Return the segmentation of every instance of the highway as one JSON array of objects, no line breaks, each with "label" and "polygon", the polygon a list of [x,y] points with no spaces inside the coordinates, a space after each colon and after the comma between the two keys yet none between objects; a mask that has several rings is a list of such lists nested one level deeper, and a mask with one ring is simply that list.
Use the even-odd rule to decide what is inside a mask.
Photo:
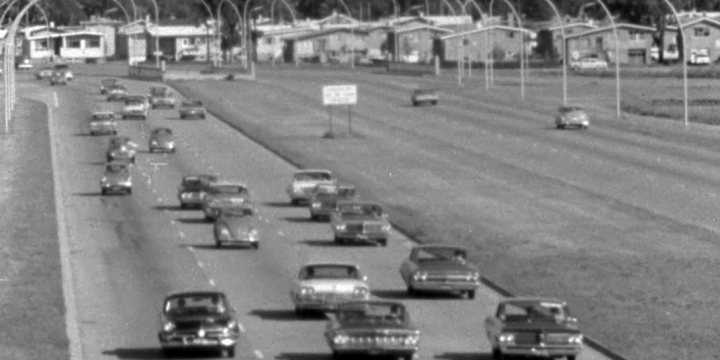
[{"label": "highway", "polygon": [[[211,116],[206,120],[179,120],[176,110],[153,110],[148,120],[119,120],[119,133],[130,137],[142,146],[137,163],[132,169],[134,184],[132,196],[100,196],[99,181],[102,175],[107,137],[88,137],[86,125],[92,111],[121,109],[119,104],[107,103],[98,91],[99,79],[79,77],[68,87],[50,87],[45,84],[28,95],[46,102],[52,110],[51,124],[54,134],[58,197],[64,215],[60,220],[66,229],[83,360],[98,359],[162,359],[157,337],[161,300],[168,292],[195,289],[219,289],[226,292],[237,309],[243,333],[235,354],[238,359],[309,360],[331,358],[323,336],[326,317],[297,319],[289,295],[290,286],[301,265],[313,261],[346,261],[356,263],[368,277],[374,298],[399,300],[406,304],[421,332],[420,359],[464,360],[491,358],[483,327],[483,319],[494,312],[499,295],[482,287],[474,300],[446,297],[408,299],[397,269],[413,243],[394,231],[387,248],[358,246],[340,247],[333,245],[329,224],[308,222],[308,209],[289,206],[284,189],[296,169]],[[211,225],[203,222],[200,211],[179,210],[176,193],[181,177],[193,173],[211,173],[245,182],[259,206],[262,242],[259,251],[227,248],[217,249],[213,246]],[[178,139],[177,154],[148,154],[146,150],[150,129],[157,126],[171,126]],[[152,84],[123,80],[133,93],[146,94]],[[599,354],[587,349],[579,359],[602,359]]]}]

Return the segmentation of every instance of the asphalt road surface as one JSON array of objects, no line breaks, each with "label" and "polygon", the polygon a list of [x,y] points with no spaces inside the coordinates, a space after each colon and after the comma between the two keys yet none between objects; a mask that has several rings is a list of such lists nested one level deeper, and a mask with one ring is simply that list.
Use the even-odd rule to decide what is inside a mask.
[{"label": "asphalt road surface", "polygon": [[[494,312],[499,295],[482,287],[474,300],[446,297],[408,299],[397,269],[413,244],[398,233],[392,233],[388,247],[335,247],[329,224],[308,222],[308,209],[289,206],[284,189],[295,169],[211,116],[206,120],[179,120],[176,110],[153,110],[148,120],[119,120],[119,134],[130,136],[141,148],[137,163],[133,168],[133,195],[100,197],[99,181],[102,175],[107,137],[89,137],[86,125],[92,110],[120,110],[120,104],[107,103],[98,91],[99,78],[80,78],[67,87],[50,87],[45,84],[31,95],[51,105],[59,197],[63,215],[59,220],[66,231],[76,304],[82,359],[149,359],[162,358],[157,338],[161,301],[167,293],[179,290],[216,288],[226,292],[237,309],[243,332],[235,358],[248,359],[308,360],[331,358],[323,336],[326,317],[297,319],[288,292],[300,266],[309,261],[345,261],[357,263],[368,277],[374,298],[398,300],[406,303],[422,333],[420,359],[466,360],[491,358],[483,327],[483,319]],[[262,242],[259,251],[226,248],[214,249],[211,224],[203,223],[201,211],[179,210],[176,193],[181,177],[193,173],[211,173],[245,182],[259,206]],[[158,126],[170,126],[177,135],[177,154],[147,154],[147,145],[150,129]],[[132,93],[147,93],[151,84],[126,81]],[[580,359],[601,359],[598,354],[587,349]]]}]

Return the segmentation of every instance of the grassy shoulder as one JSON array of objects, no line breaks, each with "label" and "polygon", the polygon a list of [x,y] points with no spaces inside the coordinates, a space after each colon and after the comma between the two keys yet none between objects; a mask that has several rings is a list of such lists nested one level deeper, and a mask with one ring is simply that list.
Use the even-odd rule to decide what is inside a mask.
[{"label": "grassy shoulder", "polygon": [[67,359],[69,355],[64,316],[65,312],[54,203],[53,186],[46,107],[40,103],[22,99],[19,104],[13,125],[13,135],[0,135],[0,169],[0,225],[3,230],[0,234],[0,272],[2,276],[0,290],[0,321],[3,325],[0,329],[0,359]]}]

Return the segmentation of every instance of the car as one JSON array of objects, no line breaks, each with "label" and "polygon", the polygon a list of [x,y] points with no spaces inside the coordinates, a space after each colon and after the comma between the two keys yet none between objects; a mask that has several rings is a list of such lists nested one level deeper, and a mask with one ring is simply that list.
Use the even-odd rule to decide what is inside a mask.
[{"label": "car", "polygon": [[291,290],[290,295],[295,307],[296,314],[302,316],[311,311],[335,311],[340,304],[355,301],[368,301],[370,294],[370,289],[367,283],[367,277],[362,274],[358,266],[347,263],[329,263],[309,263],[302,266]]},{"label": "car", "polygon": [[139,118],[146,121],[148,114],[148,108],[142,100],[136,98],[126,97],[124,101],[124,105],[122,111],[122,119],[135,118]]},{"label": "car", "polygon": [[[352,200],[356,199],[356,192],[354,186],[350,185],[336,185],[327,189],[335,189],[332,191],[320,191],[316,189],[311,196],[309,203],[310,216],[311,220],[330,219],[330,216],[337,206],[337,202],[343,200]],[[331,185],[318,185],[318,187],[327,187]]]},{"label": "car", "polygon": [[70,69],[68,64],[56,64],[54,67],[55,71],[60,73],[63,77],[64,76],[67,81],[71,81],[74,77],[73,73]]},{"label": "car", "polygon": [[175,142],[172,130],[169,128],[164,127],[160,128],[156,128],[152,130],[149,142],[149,150],[151,154],[157,151],[175,153],[176,148],[175,146]]},{"label": "car", "polygon": [[571,62],[570,65],[571,69],[575,71],[590,70],[595,70],[608,69],[608,62],[600,59],[594,58],[584,58],[577,61]]},{"label": "car", "polygon": [[164,298],[160,319],[160,328],[158,332],[158,339],[165,357],[171,357],[177,353],[179,355],[190,349],[212,350],[230,358],[235,357],[235,349],[239,339],[241,330],[237,318],[236,310],[230,303],[226,294],[218,291],[191,291],[173,293]]},{"label": "car", "polygon": [[55,71],[49,79],[50,83],[51,86],[58,85],[67,85],[67,79],[63,74],[63,73]]},{"label": "car", "polygon": [[564,129],[571,126],[578,127],[582,129],[587,129],[590,124],[589,117],[585,111],[581,106],[573,105],[569,106],[563,106],[559,107],[558,112],[555,121],[555,126],[559,129]]},{"label": "car", "polygon": [[250,207],[233,207],[221,211],[220,215],[216,220],[214,226],[214,235],[216,247],[220,247],[224,244],[241,245],[248,246],[254,249],[258,249],[260,244],[259,241],[259,235],[255,219],[253,215],[253,209]]},{"label": "car", "polygon": [[106,156],[107,162],[120,161],[127,161],[131,163],[135,163],[137,151],[137,144],[133,143],[128,136],[114,136],[110,138],[108,148],[106,152]]},{"label": "car", "polygon": [[35,73],[35,78],[39,80],[46,79],[50,78],[53,75],[54,71],[52,67],[44,67],[40,69]]},{"label": "car", "polygon": [[340,244],[351,241],[362,242],[373,242],[381,246],[387,246],[388,239],[392,228],[387,215],[380,204],[373,202],[366,202],[355,200],[349,201],[338,201],[336,208],[330,215],[331,228],[333,229],[335,243]]},{"label": "car", "polygon": [[121,84],[115,84],[117,85],[112,85],[108,87],[106,91],[107,95],[107,102],[118,101],[123,101],[128,94],[128,88]]},{"label": "car", "polygon": [[151,109],[162,107],[166,107],[174,110],[176,104],[176,100],[174,97],[172,92],[166,87],[152,87],[150,93],[150,101]]},{"label": "car", "polygon": [[217,182],[208,187],[203,206],[203,211],[206,221],[214,221],[220,216],[221,212],[229,208],[248,207],[252,207],[252,201],[246,185],[240,182],[234,181]]},{"label": "car", "polygon": [[15,65],[16,69],[21,70],[30,70],[34,67],[29,57],[17,57],[16,60]]},{"label": "car", "polygon": [[583,349],[583,335],[578,326],[577,319],[570,316],[568,306],[565,302],[558,299],[526,297],[503,299],[499,302],[495,314],[486,318],[484,325],[488,339],[491,345],[494,359],[504,359],[510,356],[528,356],[552,359],[563,357],[569,360],[575,360]]},{"label": "car", "polygon": [[120,81],[118,79],[114,78],[103,78],[101,81],[100,90],[100,94],[104,95],[107,94],[109,89],[114,86],[119,85],[120,85]]},{"label": "car", "polygon": [[117,135],[116,123],[115,119],[116,119],[115,113],[108,111],[101,111],[99,112],[94,112],[90,120],[89,126],[91,135],[108,134],[113,135]]},{"label": "car", "polygon": [[123,163],[110,163],[106,165],[104,174],[101,180],[101,194],[104,195],[120,192],[128,195],[132,193],[132,178],[127,164]]},{"label": "car", "polygon": [[200,174],[198,175],[190,175],[183,177],[181,184],[178,190],[178,198],[183,209],[194,207],[202,207],[205,202],[205,198],[212,185],[218,182],[218,177],[214,175]]},{"label": "car", "polygon": [[414,89],[411,95],[411,101],[413,106],[417,106],[424,103],[433,105],[437,105],[439,98],[439,93],[437,89]]},{"label": "car", "polygon": [[467,261],[467,249],[459,246],[439,245],[419,245],[411,249],[409,257],[403,261],[400,267],[400,274],[407,287],[408,294],[414,296],[422,292],[457,293],[466,294],[468,299],[474,299],[476,291],[480,286],[480,274],[477,268]]},{"label": "car", "polygon": [[701,48],[699,49],[691,49],[690,57],[686,63],[693,65],[708,65],[712,63],[710,56],[708,48]]},{"label": "car", "polygon": [[140,95],[129,95],[123,100],[129,100],[142,102],[145,107],[149,109],[150,107],[150,101],[148,96]]},{"label": "car", "polygon": [[401,302],[381,301],[358,301],[341,304],[337,307],[336,315],[327,323],[324,335],[335,359],[345,356],[369,355],[390,356],[404,360],[412,360],[419,351],[420,332],[411,320],[408,309]]},{"label": "car", "polygon": [[314,169],[296,171],[292,179],[291,183],[287,186],[286,191],[290,198],[291,204],[296,205],[306,202],[310,198],[311,192],[315,189],[317,185],[324,184],[335,184],[337,181],[329,170]]},{"label": "car", "polygon": [[206,115],[206,110],[202,101],[198,100],[187,100],[182,102],[179,111],[179,115],[181,119],[185,119],[189,118],[198,117],[201,119],[205,119]]}]

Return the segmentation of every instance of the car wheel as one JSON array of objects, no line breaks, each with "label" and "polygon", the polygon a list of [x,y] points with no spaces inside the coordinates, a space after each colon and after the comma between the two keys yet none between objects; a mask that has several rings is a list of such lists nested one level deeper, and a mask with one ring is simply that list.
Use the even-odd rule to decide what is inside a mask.
[{"label": "car wheel", "polygon": [[172,148],[170,152],[172,153],[175,153],[176,151],[176,149],[174,148],[173,149]]},{"label": "car wheel", "polygon": [[124,120],[128,119],[127,118],[127,117],[123,115],[122,118]]},{"label": "car wheel", "polygon": [[400,359],[403,360],[412,360],[414,355],[414,354],[410,353],[412,354],[406,354],[401,356]]},{"label": "car wheel", "polygon": [[112,157],[108,156],[106,158],[106,162],[112,162]]},{"label": "car wheel", "polygon": [[112,135],[117,135],[117,131],[112,131]]},{"label": "car wheel", "polygon": [[298,206],[299,204],[299,200],[297,199],[291,199],[291,204],[294,206]]},{"label": "car wheel", "polygon": [[183,120],[186,118],[183,114],[182,116],[181,114],[180,119],[184,119]]},{"label": "car wheel", "polygon": [[492,356],[494,360],[498,360],[502,359],[502,354],[499,348],[497,348],[493,347],[492,352]]},{"label": "car wheel", "polygon": [[407,289],[407,291],[408,295],[413,296],[415,296],[417,294],[415,290],[412,286],[408,286]]},{"label": "car wheel", "polygon": [[134,157],[132,158],[131,159],[131,163],[134,164],[136,163],[136,158]]},{"label": "car wheel", "polygon": [[221,242],[216,240],[216,248],[220,248],[222,244],[221,243]]},{"label": "car wheel", "polygon": [[383,247],[386,247],[387,245],[387,239],[379,239],[378,242],[379,245]]},{"label": "car wheel", "polygon": [[581,129],[588,129],[589,127],[589,125],[581,125]]},{"label": "car wheel", "polygon": [[107,195],[107,190],[105,189],[101,189],[101,194],[103,195]]},{"label": "car wheel", "polygon": [[200,118],[200,119],[204,119],[203,120],[207,117],[205,115],[201,115]]},{"label": "car wheel", "polygon": [[467,293],[467,298],[471,300],[475,298],[475,290],[469,290]]},{"label": "car wheel", "polygon": [[344,239],[340,237],[336,236],[334,238],[334,242],[337,244],[342,244],[344,243]]},{"label": "car wheel", "polygon": [[234,358],[235,356],[235,346],[232,346],[225,349],[225,355],[229,358]]},{"label": "car wheel", "polygon": [[187,209],[188,207],[188,205],[184,203],[181,203],[180,206],[181,209]]},{"label": "car wheel", "polygon": [[437,101],[432,101],[431,104],[435,106],[436,104],[437,106]]},{"label": "car wheel", "polygon": [[147,116],[142,116],[141,119],[143,120],[147,120]]},{"label": "car wheel", "polygon": [[332,354],[332,358],[335,359],[339,359],[341,358],[341,354],[336,351],[333,351]]},{"label": "car wheel", "polygon": [[260,243],[256,242],[252,244],[252,248],[255,250],[258,250],[259,248],[259,244]]},{"label": "car wheel", "polygon": [[316,221],[320,218],[315,214],[311,214],[311,219],[312,221]]},{"label": "car wheel", "polygon": [[561,130],[565,128],[565,125],[561,124],[558,124],[556,125],[557,129],[561,129]]},{"label": "car wheel", "polygon": [[412,106],[418,106],[418,102],[417,101],[413,101],[412,104]]},{"label": "car wheel", "polygon": [[213,222],[213,218],[211,216],[205,215],[205,221],[208,222]]},{"label": "car wheel", "polygon": [[155,151],[155,149],[151,147],[150,149],[149,147],[149,152],[152,153],[156,152]]},{"label": "car wheel", "polygon": [[132,194],[132,189],[130,188],[126,190],[127,194],[130,195]]}]

